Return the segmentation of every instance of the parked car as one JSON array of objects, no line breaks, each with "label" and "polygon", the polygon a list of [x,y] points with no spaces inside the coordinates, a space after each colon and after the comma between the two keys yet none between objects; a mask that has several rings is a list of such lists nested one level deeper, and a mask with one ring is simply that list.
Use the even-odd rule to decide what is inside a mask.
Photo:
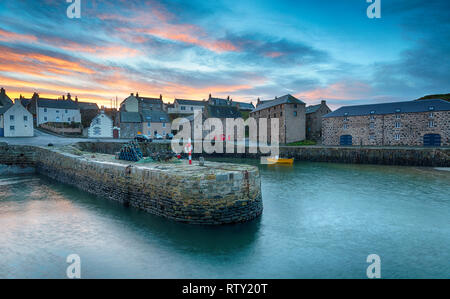
[{"label": "parked car", "polygon": [[146,135],[136,135],[136,137],[134,139],[135,141],[140,142],[151,142],[153,141],[152,138],[151,138]]},{"label": "parked car", "polygon": [[159,134],[155,134],[155,139],[160,140],[164,139],[162,135]]},{"label": "parked car", "polygon": [[171,140],[175,137],[174,136],[172,133],[168,133],[167,135],[166,133],[166,139]]}]

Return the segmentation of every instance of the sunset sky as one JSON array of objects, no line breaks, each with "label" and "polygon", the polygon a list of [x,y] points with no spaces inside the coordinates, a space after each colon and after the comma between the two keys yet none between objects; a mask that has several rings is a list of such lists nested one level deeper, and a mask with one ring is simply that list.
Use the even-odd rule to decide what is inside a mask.
[{"label": "sunset sky", "polygon": [[392,101],[410,100],[429,94],[450,92],[450,1],[382,0],[382,19],[369,19],[366,14],[367,0],[314,0],[309,1],[289,0],[157,1],[124,0],[120,1],[82,0],[81,19],[69,19],[66,14],[67,0],[40,0],[36,1],[0,0],[0,84],[12,99],[21,95],[29,97],[35,91],[43,96],[56,97],[68,92],[85,101],[92,101],[110,106],[110,98],[118,97],[120,101],[134,91],[141,95],[158,97],[161,93],[167,103],[176,97],[197,100],[207,98],[209,93],[219,97],[231,96],[235,100],[249,102],[258,99],[269,99],[289,93],[298,97],[309,104],[314,104],[325,98],[333,109],[342,105]]}]

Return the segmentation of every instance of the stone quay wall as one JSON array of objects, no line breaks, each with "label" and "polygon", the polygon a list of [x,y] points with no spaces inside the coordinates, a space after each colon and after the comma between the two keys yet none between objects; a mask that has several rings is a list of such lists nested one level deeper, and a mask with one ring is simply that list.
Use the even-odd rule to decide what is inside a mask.
[{"label": "stone quay wall", "polygon": [[30,146],[11,146],[6,143],[0,143],[0,175],[5,175],[25,173],[33,173],[35,170],[35,148]]},{"label": "stone quay wall", "polygon": [[89,193],[122,203],[169,219],[191,224],[218,225],[245,222],[256,218],[262,213],[263,207],[261,193],[261,182],[259,172],[256,167],[244,165],[221,164],[209,162],[206,166],[180,164],[172,165],[161,164],[150,166],[141,164],[103,161],[42,148],[36,148],[36,167],[38,172],[62,183],[75,186]]},{"label": "stone quay wall", "polygon": [[[339,163],[362,164],[396,165],[403,166],[447,167],[450,167],[450,147],[445,147],[438,148],[418,147],[368,147],[350,146],[346,147],[340,146],[303,146],[298,147],[286,146],[280,146],[280,156],[294,158],[298,161],[325,162]],[[105,143],[91,143],[79,143],[78,146],[83,150],[111,154],[119,151],[123,144]],[[247,158],[258,159],[262,156],[268,156],[259,152],[255,154],[249,153],[249,149],[246,147],[246,153],[224,154],[217,153],[213,154],[192,154],[195,159],[201,156],[206,157],[216,157]],[[143,152],[157,150],[170,150],[170,144],[149,143],[140,146]]]}]

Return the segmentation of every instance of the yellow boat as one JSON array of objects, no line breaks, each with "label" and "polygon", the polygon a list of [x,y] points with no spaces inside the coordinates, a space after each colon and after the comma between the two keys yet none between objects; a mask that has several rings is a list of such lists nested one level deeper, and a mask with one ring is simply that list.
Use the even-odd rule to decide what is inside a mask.
[{"label": "yellow boat", "polygon": [[271,164],[277,164],[292,165],[294,163],[294,159],[292,158],[293,159],[273,158],[267,158],[267,161]]}]

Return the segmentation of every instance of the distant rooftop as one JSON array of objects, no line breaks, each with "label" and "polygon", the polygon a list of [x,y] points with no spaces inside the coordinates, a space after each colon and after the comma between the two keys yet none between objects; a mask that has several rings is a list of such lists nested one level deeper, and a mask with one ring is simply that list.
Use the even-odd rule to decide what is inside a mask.
[{"label": "distant rooftop", "polygon": [[398,102],[389,103],[375,104],[352,106],[348,106],[342,107],[324,116],[326,118],[336,117],[353,116],[376,115],[380,115],[400,113],[413,113],[433,111],[450,111],[450,102],[445,101],[440,99],[429,99],[429,100]]},{"label": "distant rooftop", "polygon": [[96,103],[84,102],[78,102],[78,105],[81,110],[98,110],[99,108],[97,104]]},{"label": "distant rooftop", "polygon": [[78,106],[76,102],[71,100],[59,100],[43,98],[39,98],[38,97],[37,102],[38,107],[48,108],[59,109],[68,109],[79,110]]},{"label": "distant rooftop", "polygon": [[190,100],[182,99],[175,99],[176,102],[181,105],[189,105],[204,106],[205,104],[205,102],[203,101]]}]

